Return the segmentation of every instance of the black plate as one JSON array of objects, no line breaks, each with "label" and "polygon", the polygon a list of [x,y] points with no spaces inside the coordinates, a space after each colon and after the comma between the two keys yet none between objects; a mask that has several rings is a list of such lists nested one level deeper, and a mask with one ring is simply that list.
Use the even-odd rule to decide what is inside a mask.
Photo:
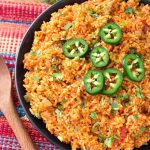
[{"label": "black plate", "polygon": [[[27,70],[24,69],[23,64],[24,54],[30,51],[30,49],[31,49],[34,37],[34,32],[40,30],[40,27],[44,20],[45,22],[49,21],[52,13],[57,11],[58,9],[62,8],[67,5],[72,5],[75,3],[81,3],[87,0],[62,0],[58,2],[50,7],[41,14],[32,24],[29,29],[26,33],[21,44],[20,48],[18,52],[16,63],[15,77],[16,83],[17,92],[19,97],[20,102],[27,116],[37,130],[52,143],[59,147],[62,150],[70,150],[71,148],[71,146],[67,144],[61,142],[53,135],[47,130],[43,121],[36,118],[32,115],[31,114],[29,110],[30,106],[29,103],[28,103],[25,101],[23,96],[24,96],[26,92],[24,86],[23,88],[23,83],[24,75]],[[143,150],[150,150],[150,143],[149,145],[141,147],[140,149]],[[142,2],[146,2],[146,0],[142,0]],[[149,3],[150,5],[150,2],[148,2]]]}]

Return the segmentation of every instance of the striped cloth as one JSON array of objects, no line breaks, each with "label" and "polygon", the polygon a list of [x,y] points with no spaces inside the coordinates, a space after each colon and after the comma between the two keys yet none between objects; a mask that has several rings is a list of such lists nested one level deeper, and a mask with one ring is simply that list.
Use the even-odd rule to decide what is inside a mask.
[{"label": "striped cloth", "polygon": [[[30,25],[37,16],[49,6],[45,4],[38,4],[40,3],[35,4],[16,2],[11,2],[7,0],[0,0],[0,54],[6,61],[6,63],[9,68],[12,77],[13,85],[13,95],[17,111],[18,111],[19,115],[27,129],[32,138],[36,144],[39,150],[58,150],[58,148],[57,148],[49,142],[35,130],[31,124],[26,117],[24,112],[18,100],[18,99],[15,88],[14,79],[14,70],[16,59],[16,52],[18,49],[25,32],[29,27]],[[0,112],[0,150],[21,150],[20,146],[17,141],[15,137],[2,112]]]}]

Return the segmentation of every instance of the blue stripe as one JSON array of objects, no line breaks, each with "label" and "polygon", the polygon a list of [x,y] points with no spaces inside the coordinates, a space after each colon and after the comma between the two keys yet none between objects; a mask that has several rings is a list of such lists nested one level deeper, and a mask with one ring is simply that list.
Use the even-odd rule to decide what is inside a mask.
[{"label": "blue stripe", "polygon": [[6,60],[6,63],[9,64],[16,64],[16,61],[14,60]]},{"label": "blue stripe", "polygon": [[3,114],[0,110],[0,117],[4,115]]},{"label": "blue stripe", "polygon": [[15,20],[7,20],[1,19],[0,22],[15,23],[18,24],[22,24],[31,25],[32,22],[27,22]]},{"label": "blue stripe", "polygon": [[12,68],[13,67],[9,68],[10,72],[15,72],[15,68],[14,67]]},{"label": "blue stripe", "polygon": [[4,52],[0,52],[0,55],[7,57],[15,58],[16,56],[15,52],[14,54],[12,54]]},{"label": "blue stripe", "polygon": [[[20,146],[19,146],[18,142],[15,137],[1,136],[0,135],[0,140],[1,150],[10,150],[8,149],[15,150],[21,150]],[[43,142],[36,140],[38,141],[35,141],[36,144],[39,150],[44,150],[42,149],[47,150],[61,150],[54,145],[49,142]]]},{"label": "blue stripe", "polygon": [[19,117],[21,117],[25,116],[25,113],[21,105],[20,104],[17,108],[17,111],[19,115]]},{"label": "blue stripe", "polygon": [[[19,117],[21,117],[25,116],[25,113],[21,105],[20,105],[16,107],[16,109],[19,115]],[[4,115],[2,114],[4,113],[0,112],[0,117]]]},{"label": "blue stripe", "polygon": [[42,142],[36,141],[36,144],[39,150],[44,150],[42,149],[47,150],[61,150],[59,149],[54,145],[53,145],[48,142]]}]

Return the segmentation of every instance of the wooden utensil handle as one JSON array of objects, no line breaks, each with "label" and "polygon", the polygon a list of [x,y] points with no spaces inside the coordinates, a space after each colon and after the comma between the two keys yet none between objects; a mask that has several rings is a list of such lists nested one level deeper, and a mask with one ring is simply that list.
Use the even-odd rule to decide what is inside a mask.
[{"label": "wooden utensil handle", "polygon": [[[5,111],[7,109],[4,109],[4,111],[3,112],[9,124],[13,130],[13,132],[14,132],[17,139],[20,144],[21,148],[24,150],[37,150],[36,146],[35,145],[31,139],[27,131],[23,125],[18,115],[14,105],[13,102],[13,100],[11,100],[8,102],[13,104],[9,104],[9,107],[7,111]],[[12,99],[11,96],[10,98]]]}]

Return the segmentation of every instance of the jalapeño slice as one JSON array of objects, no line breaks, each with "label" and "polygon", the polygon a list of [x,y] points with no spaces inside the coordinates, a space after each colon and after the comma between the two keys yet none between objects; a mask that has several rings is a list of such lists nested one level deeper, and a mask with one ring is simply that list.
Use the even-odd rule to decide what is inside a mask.
[{"label": "jalape\u00f1o slice", "polygon": [[118,70],[114,68],[109,68],[105,70],[104,69],[103,74],[105,79],[105,83],[104,88],[102,92],[102,94],[108,95],[112,95],[116,93],[121,85],[122,85],[123,80],[123,76],[121,72]]},{"label": "jalape\u00f1o slice", "polygon": [[100,29],[99,35],[104,42],[108,44],[115,45],[119,43],[121,41],[122,37],[122,31],[121,29],[117,24],[113,23],[109,23],[105,25]]},{"label": "jalape\u00f1o slice", "polygon": [[124,70],[125,74],[130,80],[134,81],[139,82],[144,78],[145,72],[144,68],[144,64],[141,58],[136,54],[128,54],[130,55],[126,55],[123,59],[123,63],[122,63]]},{"label": "jalape\u00f1o slice", "polygon": [[109,55],[107,51],[104,47],[95,47],[92,51],[90,55],[90,56],[92,63],[95,67],[100,67],[98,68],[104,67],[108,64],[109,60]]},{"label": "jalape\u00f1o slice", "polygon": [[72,58],[79,57],[84,57],[88,51],[88,43],[84,40],[80,38],[75,39],[66,41],[62,48],[63,52],[65,56],[72,59]]},{"label": "jalape\u00f1o slice", "polygon": [[99,94],[100,92],[103,88],[104,82],[104,78],[101,72],[100,72],[96,70],[89,70],[84,76],[84,85],[86,90],[89,94],[94,95]]}]

